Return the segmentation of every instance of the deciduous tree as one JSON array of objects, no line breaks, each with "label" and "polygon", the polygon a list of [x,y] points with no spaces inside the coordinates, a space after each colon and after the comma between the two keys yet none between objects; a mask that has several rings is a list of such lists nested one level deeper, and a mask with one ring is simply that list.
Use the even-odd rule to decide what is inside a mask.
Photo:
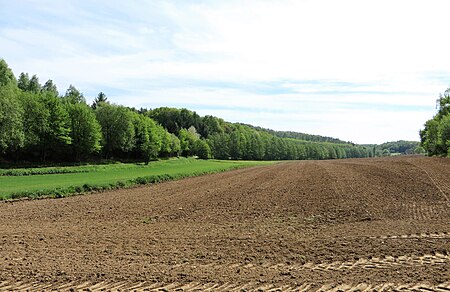
[{"label": "deciduous tree", "polygon": [[23,146],[24,141],[23,124],[23,110],[17,96],[17,92],[11,85],[6,85],[4,86],[0,86],[0,154],[8,150],[15,151],[20,147]]},{"label": "deciduous tree", "polygon": [[97,119],[101,126],[103,137],[102,144],[105,156],[110,157],[115,154],[125,153],[133,149],[134,145],[134,139],[135,135],[133,121],[133,115],[130,110],[122,106],[115,105],[108,103],[100,103],[97,107],[95,111]]},{"label": "deciduous tree", "polygon": [[78,161],[82,159],[86,159],[90,154],[99,152],[101,148],[101,139],[102,137],[100,124],[98,122],[94,113],[90,107],[83,103],[74,103],[76,104],[69,103],[67,106],[70,124],[70,136],[72,141],[71,146],[73,157]]}]

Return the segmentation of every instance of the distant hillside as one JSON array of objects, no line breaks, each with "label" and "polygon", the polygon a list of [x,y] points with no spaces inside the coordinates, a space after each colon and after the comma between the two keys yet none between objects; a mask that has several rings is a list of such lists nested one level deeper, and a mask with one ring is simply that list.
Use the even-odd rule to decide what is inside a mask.
[{"label": "distant hillside", "polygon": [[[359,145],[368,149],[372,152],[371,156],[376,157],[398,155],[423,154],[425,153],[424,149],[420,146],[420,142],[416,141],[410,141],[400,140],[398,141],[387,142],[380,144],[365,144]],[[324,136],[303,133],[292,131],[278,131],[250,125],[246,124],[242,124],[259,131],[265,132],[280,138],[294,139],[304,141],[328,143],[344,144],[357,145],[357,144],[351,142],[347,142],[336,138]]]},{"label": "distant hillside", "polygon": [[[208,143],[214,158],[225,159],[264,160],[289,160],[358,158],[371,157],[373,152],[370,148],[344,142],[338,139],[292,132],[280,132],[242,123],[231,123],[213,116],[199,116],[196,112],[184,109],[161,107],[152,110],[142,109],[140,111],[154,120],[165,128],[168,132],[176,135],[183,141],[185,135],[197,135]],[[184,132],[187,128],[189,133]]]},{"label": "distant hillside", "polygon": [[246,124],[242,124],[248,126],[256,130],[266,132],[280,138],[289,138],[306,141],[317,142],[324,142],[337,143],[348,144],[352,144],[354,143],[347,142],[336,138],[330,137],[303,133],[291,131],[278,131],[274,130]]}]

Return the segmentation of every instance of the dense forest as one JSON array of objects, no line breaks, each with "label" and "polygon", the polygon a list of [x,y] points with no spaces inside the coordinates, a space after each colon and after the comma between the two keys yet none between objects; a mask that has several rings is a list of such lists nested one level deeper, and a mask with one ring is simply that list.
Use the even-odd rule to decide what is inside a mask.
[{"label": "dense forest", "polygon": [[73,84],[61,95],[52,80],[48,80],[42,85],[36,75],[31,76],[27,73],[21,73],[17,79],[4,60],[0,60],[0,160],[7,161],[74,162],[101,159],[128,159],[148,161],[163,157],[194,156],[204,159],[212,158],[223,159],[267,160],[330,159],[381,156],[374,147],[357,145],[332,138],[292,132],[279,132],[243,124],[227,122],[214,116],[200,116],[191,110],[162,107],[154,109],[136,109],[110,103],[104,93],[100,92],[91,105],[88,105],[84,96]]},{"label": "dense forest", "polygon": [[444,93],[440,95],[437,101],[437,105],[438,111],[436,115],[425,123],[424,128],[420,132],[421,143],[422,147],[426,150],[427,154],[431,156],[435,155],[446,156],[450,156],[450,87]]}]

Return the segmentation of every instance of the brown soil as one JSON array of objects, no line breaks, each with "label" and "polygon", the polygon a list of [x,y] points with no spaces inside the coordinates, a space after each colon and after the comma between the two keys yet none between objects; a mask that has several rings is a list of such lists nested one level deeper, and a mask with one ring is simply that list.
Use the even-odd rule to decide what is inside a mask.
[{"label": "brown soil", "polygon": [[362,290],[417,289],[450,290],[450,158],[400,157],[396,158],[290,162],[244,169],[137,188],[59,199],[6,202],[0,204],[0,290],[37,289],[142,290],[146,289],[185,290],[298,289],[347,290],[351,288]]}]

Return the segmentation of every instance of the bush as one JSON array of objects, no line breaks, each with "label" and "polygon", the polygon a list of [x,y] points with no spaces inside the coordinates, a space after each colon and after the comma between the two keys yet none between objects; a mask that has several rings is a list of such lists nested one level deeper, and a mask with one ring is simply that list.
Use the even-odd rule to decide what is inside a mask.
[{"label": "bush", "polygon": [[83,173],[88,172],[90,171],[86,169],[68,168],[26,168],[22,169],[0,170],[0,176],[24,176],[37,175],[56,174],[77,173]]}]

